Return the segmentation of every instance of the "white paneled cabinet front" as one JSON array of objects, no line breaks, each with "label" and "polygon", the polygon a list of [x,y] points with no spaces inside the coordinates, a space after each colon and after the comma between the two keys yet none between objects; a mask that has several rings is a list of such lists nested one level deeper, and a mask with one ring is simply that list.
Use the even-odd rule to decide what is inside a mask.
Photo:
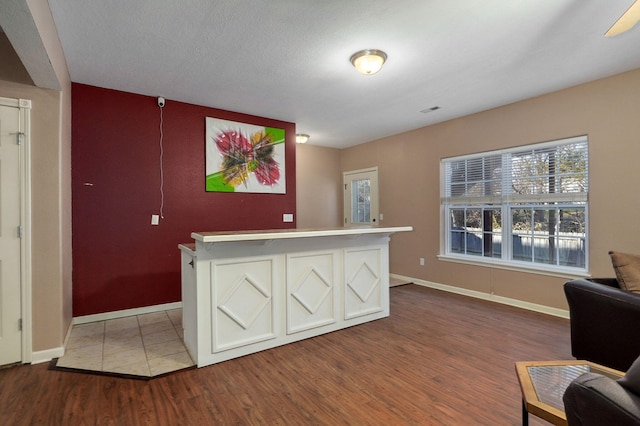
[{"label": "white paneled cabinet front", "polygon": [[[384,311],[385,307],[385,300],[383,284],[383,273],[382,253],[385,247],[372,247],[350,248],[344,250],[345,300],[344,306],[345,320]],[[388,281],[385,280],[387,288],[388,295]],[[384,276],[388,276],[388,270]]]},{"label": "white paneled cabinet front", "polygon": [[327,230],[244,233],[192,233],[197,243],[180,245],[182,252],[182,285],[184,342],[194,361],[201,367],[389,316],[389,287],[388,245],[390,233],[411,230],[410,227],[394,228]]},{"label": "white paneled cabinet front", "polygon": [[338,298],[339,292],[336,287],[340,279],[340,251],[335,250],[323,252],[310,252],[287,255],[287,333],[290,334],[335,323],[337,319]]},{"label": "white paneled cabinet front", "polygon": [[281,270],[282,256],[274,256],[245,259],[232,259],[224,261],[211,261],[211,270],[212,320],[211,324],[213,347],[213,353],[245,346],[275,338],[277,334],[276,322],[277,316],[277,294],[274,287],[279,280],[279,271]]}]

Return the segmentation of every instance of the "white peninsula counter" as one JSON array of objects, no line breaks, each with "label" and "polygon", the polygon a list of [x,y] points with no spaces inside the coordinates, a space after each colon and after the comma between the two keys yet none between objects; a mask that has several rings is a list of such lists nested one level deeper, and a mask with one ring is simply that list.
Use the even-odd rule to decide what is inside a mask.
[{"label": "white peninsula counter", "polygon": [[191,234],[196,243],[178,245],[182,253],[182,289],[184,342],[197,366],[201,367],[322,334],[389,316],[389,242],[391,233],[413,230],[408,227],[382,227],[223,232],[195,232]]}]

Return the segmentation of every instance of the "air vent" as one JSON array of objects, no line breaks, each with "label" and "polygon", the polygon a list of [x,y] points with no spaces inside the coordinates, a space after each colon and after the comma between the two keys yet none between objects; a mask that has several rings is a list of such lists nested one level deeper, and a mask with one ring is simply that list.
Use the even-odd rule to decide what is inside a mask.
[{"label": "air vent", "polygon": [[422,113],[428,113],[441,109],[441,107],[439,106],[435,106],[419,111]]}]

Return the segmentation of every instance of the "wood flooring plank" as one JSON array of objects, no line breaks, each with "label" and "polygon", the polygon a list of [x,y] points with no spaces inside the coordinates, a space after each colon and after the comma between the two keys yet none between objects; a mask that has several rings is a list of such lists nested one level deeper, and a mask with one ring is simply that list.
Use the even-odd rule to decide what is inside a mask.
[{"label": "wood flooring plank", "polygon": [[[344,425],[521,425],[521,396],[514,368],[515,361],[570,359],[569,321],[498,304],[409,284],[391,289],[391,313],[390,317],[199,369],[184,371],[147,381],[48,370],[46,365],[20,366],[0,370],[0,425],[13,425]],[[531,417],[530,425],[546,425],[542,420]]]}]

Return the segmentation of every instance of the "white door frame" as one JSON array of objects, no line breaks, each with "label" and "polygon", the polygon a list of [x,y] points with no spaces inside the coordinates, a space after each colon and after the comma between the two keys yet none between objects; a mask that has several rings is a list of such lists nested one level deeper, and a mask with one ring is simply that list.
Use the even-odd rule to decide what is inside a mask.
[{"label": "white door frame", "polygon": [[371,191],[371,206],[370,214],[371,220],[369,224],[376,227],[379,223],[379,200],[378,177],[378,166],[368,168],[343,172],[343,183],[344,187],[343,202],[343,206],[344,226],[356,226],[359,224],[353,224],[350,218],[352,213],[351,210],[351,194],[347,192],[347,182],[348,176],[360,174],[372,174]]},{"label": "white door frame", "polygon": [[32,359],[32,273],[31,238],[31,193],[30,130],[31,100],[0,97],[0,105],[5,106],[19,108],[19,132],[22,134],[15,136],[20,138],[20,217],[22,229],[21,242],[21,304],[22,332],[22,363],[30,363]]}]

